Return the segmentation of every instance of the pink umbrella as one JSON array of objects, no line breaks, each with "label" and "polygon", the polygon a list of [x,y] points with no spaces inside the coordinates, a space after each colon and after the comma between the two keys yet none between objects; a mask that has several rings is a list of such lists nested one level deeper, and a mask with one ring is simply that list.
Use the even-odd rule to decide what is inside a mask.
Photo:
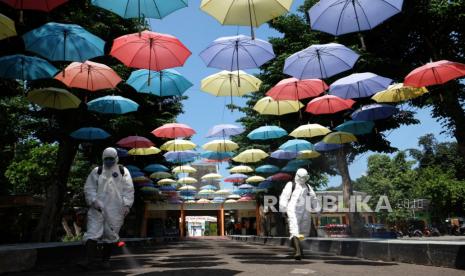
[{"label": "pink umbrella", "polygon": [[172,138],[172,139],[180,137],[189,137],[195,134],[195,130],[188,126],[188,125],[176,123],[172,123],[170,124],[166,124],[152,131],[152,134],[158,137],[163,138]]},{"label": "pink umbrella", "polygon": [[292,176],[290,174],[284,173],[279,173],[272,175],[270,178],[271,181],[288,181],[292,179]]},{"label": "pink umbrella", "polygon": [[283,80],[282,80],[267,92],[266,95],[271,97],[276,100],[301,100],[301,99],[317,97],[318,96],[328,89],[328,85],[323,81],[319,79],[307,79],[301,80],[294,78],[288,78]]},{"label": "pink umbrella", "polygon": [[65,68],[66,74],[59,74],[54,78],[62,82],[69,87],[85,89],[90,91],[94,91],[106,89],[111,89],[116,87],[118,83],[122,81],[118,74],[109,67],[103,64],[93,62],[89,61],[85,61],[84,63],[74,62]]},{"label": "pink umbrella", "polygon": [[148,139],[144,137],[138,136],[129,136],[125,138],[124,138],[117,142],[117,145],[121,147],[128,148],[148,148],[154,146],[154,144]]},{"label": "pink umbrella", "polygon": [[351,108],[355,101],[348,99],[343,99],[336,96],[330,95],[326,95],[321,97],[316,98],[309,102],[306,108],[306,112],[308,112],[316,115],[325,114],[333,114]]},{"label": "pink umbrella", "polygon": [[456,79],[465,76],[465,64],[445,60],[440,61],[428,63],[411,71],[404,79],[404,85],[416,87],[422,87],[426,86],[442,84],[447,82],[453,79]]},{"label": "pink umbrella", "polygon": [[5,3],[16,9],[23,10],[37,10],[41,11],[48,12],[52,10],[58,6],[63,4],[67,2],[69,0],[1,0],[1,2]]}]

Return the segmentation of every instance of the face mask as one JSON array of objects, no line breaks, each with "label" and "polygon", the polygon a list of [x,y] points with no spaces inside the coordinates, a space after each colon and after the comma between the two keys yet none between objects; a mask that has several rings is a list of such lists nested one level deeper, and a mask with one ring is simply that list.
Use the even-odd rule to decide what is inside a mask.
[{"label": "face mask", "polygon": [[113,158],[108,158],[104,159],[104,163],[103,161],[105,167],[107,168],[111,168],[112,167],[116,164],[116,160]]}]

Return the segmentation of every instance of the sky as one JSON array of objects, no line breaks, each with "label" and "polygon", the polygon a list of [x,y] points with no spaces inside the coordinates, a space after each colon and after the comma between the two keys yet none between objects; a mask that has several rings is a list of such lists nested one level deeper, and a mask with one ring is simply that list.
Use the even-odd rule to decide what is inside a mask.
[{"label": "sky", "polygon": [[[178,116],[178,122],[187,124],[197,131],[197,135],[193,136],[192,141],[200,146],[210,140],[205,137],[210,128],[217,124],[233,123],[243,115],[237,111],[233,113],[224,107],[229,103],[229,97],[215,97],[200,90],[200,81],[204,78],[219,71],[218,69],[208,68],[200,58],[199,53],[218,37],[241,34],[250,35],[250,27],[223,26],[212,17],[200,10],[200,0],[189,0],[189,7],[177,11],[161,20],[151,19],[150,26],[152,31],[170,34],[178,37],[193,53],[182,68],[175,68],[195,85],[185,93],[190,98],[184,101],[184,113]],[[439,141],[451,140],[451,138],[441,133],[441,126],[430,115],[430,110],[417,110],[416,118],[422,122],[418,125],[402,127],[391,132],[388,137],[393,146],[402,150],[417,147],[418,137],[428,133],[433,133]],[[352,179],[356,179],[365,173],[369,153],[357,157],[349,168]],[[267,40],[271,37],[278,37],[282,35],[264,24],[256,30],[256,38]],[[329,186],[337,186],[342,182],[339,176],[329,177]],[[295,0],[291,9],[293,13],[305,0]],[[234,97],[234,103],[241,105],[245,103],[244,99]],[[220,168],[220,173],[224,176],[228,174],[224,163]],[[223,183],[223,188],[232,188],[227,184]],[[249,70],[247,72],[252,74],[259,71]]]}]

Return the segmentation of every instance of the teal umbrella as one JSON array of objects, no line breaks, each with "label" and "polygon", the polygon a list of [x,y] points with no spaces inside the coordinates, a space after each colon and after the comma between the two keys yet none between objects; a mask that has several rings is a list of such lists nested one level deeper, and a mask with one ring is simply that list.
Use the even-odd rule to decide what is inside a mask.
[{"label": "teal umbrella", "polygon": [[98,98],[89,102],[88,105],[88,109],[95,112],[107,114],[124,114],[137,111],[139,105],[135,102],[129,99],[119,96],[106,96],[104,97]]},{"label": "teal umbrella", "polygon": [[193,84],[178,72],[176,70],[170,69],[163,70],[159,72],[142,69],[132,72],[129,78],[126,83],[131,86],[137,91],[141,93],[145,93],[154,95],[162,97],[171,96],[180,96],[184,94]]},{"label": "teal umbrella", "polygon": [[313,145],[309,142],[305,140],[299,139],[294,139],[290,140],[280,146],[279,149],[287,151],[297,152],[305,150],[313,150]]},{"label": "teal umbrella", "polygon": [[335,130],[337,130],[343,132],[347,132],[351,133],[355,135],[364,135],[372,132],[372,131],[374,127],[374,123],[371,121],[348,121],[336,127]]},{"label": "teal umbrella", "polygon": [[165,166],[160,164],[150,164],[144,168],[144,171],[151,172],[149,173],[162,172],[166,172],[170,169]]},{"label": "teal umbrella", "polygon": [[7,79],[32,80],[51,78],[57,74],[58,69],[56,68],[47,61],[41,58],[31,56],[19,55],[11,55],[9,56],[5,56],[0,58],[0,64],[2,65],[0,68],[0,77]]},{"label": "teal umbrella", "polygon": [[94,5],[110,11],[124,18],[148,18],[161,19],[166,16],[180,9],[184,8],[188,6],[188,0],[92,0],[92,4]]},{"label": "teal umbrella", "polygon": [[274,165],[265,165],[258,167],[254,170],[258,173],[275,173],[279,171],[280,170],[279,167],[278,167]]},{"label": "teal umbrella", "polygon": [[75,139],[80,140],[85,140],[89,141],[96,140],[102,140],[106,139],[110,137],[110,134],[105,131],[105,130],[98,128],[91,127],[87,127],[85,128],[81,128],[71,133],[70,136]]},{"label": "teal umbrella", "polygon": [[277,126],[262,126],[250,132],[247,136],[249,139],[254,140],[262,140],[275,139],[280,138],[287,135],[287,131]]}]

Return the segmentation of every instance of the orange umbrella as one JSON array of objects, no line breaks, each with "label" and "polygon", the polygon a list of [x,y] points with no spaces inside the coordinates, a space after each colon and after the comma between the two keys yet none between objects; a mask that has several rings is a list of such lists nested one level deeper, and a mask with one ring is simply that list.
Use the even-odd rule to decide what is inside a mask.
[{"label": "orange umbrella", "polygon": [[111,89],[116,87],[118,83],[122,81],[118,74],[109,67],[103,64],[93,62],[89,61],[85,61],[84,63],[74,62],[65,68],[66,74],[59,74],[54,78],[62,82],[69,87],[85,89],[90,91],[94,91],[106,89]]}]

